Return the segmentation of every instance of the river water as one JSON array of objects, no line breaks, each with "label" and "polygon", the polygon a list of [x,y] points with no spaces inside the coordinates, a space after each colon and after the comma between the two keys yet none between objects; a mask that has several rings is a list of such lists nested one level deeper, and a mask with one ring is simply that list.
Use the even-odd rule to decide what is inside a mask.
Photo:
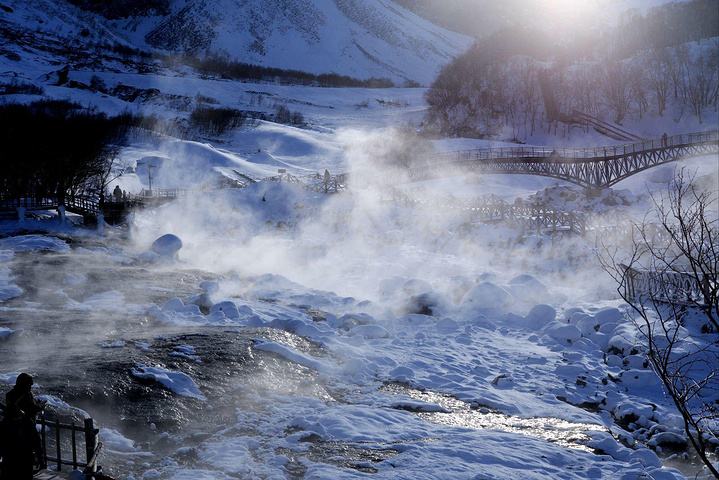
[{"label": "river water", "polygon": [[[149,307],[176,297],[190,297],[201,293],[200,282],[216,279],[213,273],[187,268],[182,264],[148,265],[138,262],[121,236],[102,241],[69,239],[72,249],[66,253],[19,252],[9,261],[14,281],[25,293],[0,305],[0,326],[16,330],[7,340],[0,340],[0,373],[27,371],[36,376],[37,393],[60,399],[74,409],[54,401],[48,415],[79,422],[86,411],[102,429],[107,445],[100,460],[106,471],[124,479],[126,473],[139,476],[169,460],[190,466],[201,463],[197,451],[210,436],[224,433],[239,412],[258,415],[260,425],[267,412],[263,399],[275,395],[311,397],[325,403],[351,402],[351,396],[322,380],[314,370],[252,346],[260,339],[281,343],[316,359],[329,355],[320,346],[294,334],[270,328],[181,326],[163,324],[147,313]],[[430,424],[505,431],[539,438],[568,448],[590,451],[587,432],[598,426],[546,418],[526,419],[478,408],[447,396],[411,388],[406,385],[377,383],[375,394],[410,399],[439,406],[437,411],[418,410],[413,413]],[[287,447],[276,448],[275,454],[288,458],[284,470],[287,478],[303,478],[306,474],[301,457],[369,474],[376,472],[375,465],[397,455],[399,445],[322,441],[309,435],[303,442],[310,446],[299,452]],[[155,382],[138,379],[130,373],[138,365],[152,365],[189,374],[207,400],[173,394]],[[113,431],[135,442],[125,450],[112,442]],[[260,438],[266,434],[259,426],[240,433]],[[413,410],[400,402],[393,408]],[[10,386],[0,384],[3,395]],[[292,435],[291,430],[276,435]]]}]

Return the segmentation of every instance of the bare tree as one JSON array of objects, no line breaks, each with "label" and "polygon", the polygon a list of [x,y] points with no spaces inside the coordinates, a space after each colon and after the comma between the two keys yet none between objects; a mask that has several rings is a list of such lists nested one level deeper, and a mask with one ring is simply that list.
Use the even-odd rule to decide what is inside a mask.
[{"label": "bare tree", "polygon": [[[719,289],[719,236],[716,193],[703,191],[695,185],[694,178],[681,171],[674,179],[665,195],[652,197],[656,221],[635,225],[629,252],[620,260],[618,250],[603,246],[600,260],[604,268],[618,284],[618,293],[636,314],[633,319],[645,343],[648,360],[683,419],[685,432],[690,443],[710,472],[719,479],[719,472],[710,459],[711,445],[719,440],[716,425],[719,420],[719,322],[719,305],[716,300]],[[697,319],[703,322],[701,330],[696,323]]]},{"label": "bare tree", "polygon": [[603,67],[602,88],[605,98],[614,115],[614,122],[620,125],[629,111],[632,99],[630,89],[630,85],[627,68],[620,62],[610,61]]}]

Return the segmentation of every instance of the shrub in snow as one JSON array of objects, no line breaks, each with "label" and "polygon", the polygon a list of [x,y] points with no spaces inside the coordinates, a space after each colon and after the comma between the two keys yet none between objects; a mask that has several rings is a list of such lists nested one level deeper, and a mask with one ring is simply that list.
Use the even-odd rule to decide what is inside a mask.
[{"label": "shrub in snow", "polygon": [[175,258],[182,247],[182,241],[176,235],[170,234],[165,234],[154,241],[151,247],[152,252],[164,258]]}]

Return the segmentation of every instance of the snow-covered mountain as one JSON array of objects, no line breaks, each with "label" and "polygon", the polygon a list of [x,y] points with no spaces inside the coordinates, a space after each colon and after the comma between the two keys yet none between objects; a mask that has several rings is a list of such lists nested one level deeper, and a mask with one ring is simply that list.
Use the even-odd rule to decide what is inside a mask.
[{"label": "snow-covered mountain", "polygon": [[113,10],[104,9],[95,2],[52,0],[0,0],[1,27],[64,38],[71,42],[119,42],[139,49],[152,49],[197,55],[211,54],[242,62],[319,73],[337,73],[358,78],[385,77],[397,81],[411,80],[426,84],[432,80],[440,68],[470,45],[469,38],[437,26],[400,6],[392,0],[169,0],[157,3],[163,8],[140,9],[127,7],[128,15],[118,19],[118,1],[106,2]]}]

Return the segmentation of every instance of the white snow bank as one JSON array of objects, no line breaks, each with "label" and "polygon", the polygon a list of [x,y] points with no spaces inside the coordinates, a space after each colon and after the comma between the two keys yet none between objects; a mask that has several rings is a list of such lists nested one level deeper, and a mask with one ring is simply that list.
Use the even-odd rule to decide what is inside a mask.
[{"label": "white snow bank", "polygon": [[0,383],[8,385],[14,385],[18,376],[21,372],[8,372],[6,373],[0,373]]},{"label": "white snow bank", "polygon": [[272,353],[279,355],[287,360],[317,371],[320,372],[325,371],[329,368],[324,363],[307,355],[297,352],[286,346],[275,342],[256,339],[253,345],[254,349]]},{"label": "white snow bank", "polygon": [[10,268],[2,264],[10,261],[14,256],[14,252],[10,250],[0,250],[0,302],[5,301],[19,296],[24,292],[21,288],[12,282],[12,274]]},{"label": "white snow bank", "polygon": [[169,390],[178,395],[193,398],[200,400],[207,400],[191,377],[181,372],[172,371],[161,367],[153,367],[141,364],[139,364],[131,370],[131,374],[135,377],[141,379],[151,380],[159,383]]},{"label": "white snow bank", "polygon": [[40,235],[22,235],[0,239],[0,250],[10,250],[14,252],[46,251],[50,252],[63,253],[70,251],[69,245],[64,241],[55,237]]},{"label": "white snow bank", "polygon": [[135,445],[134,441],[126,437],[116,429],[110,428],[100,428],[100,437],[104,446],[108,451],[116,453],[138,453],[139,449]]}]

